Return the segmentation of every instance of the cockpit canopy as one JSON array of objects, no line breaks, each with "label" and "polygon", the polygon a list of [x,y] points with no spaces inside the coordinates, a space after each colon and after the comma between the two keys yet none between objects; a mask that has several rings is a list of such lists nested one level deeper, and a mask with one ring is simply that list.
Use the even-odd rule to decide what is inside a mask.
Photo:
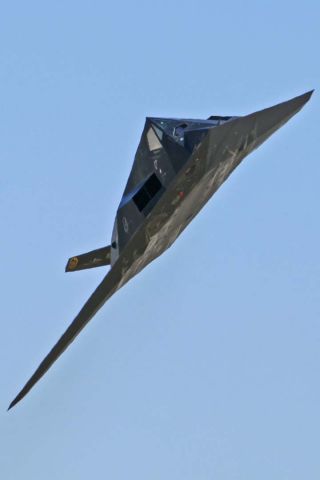
[{"label": "cockpit canopy", "polygon": [[146,119],[144,128],[125,190],[118,209],[112,237],[111,262],[113,264],[130,238],[144,222],[147,217],[177,174],[185,164],[195,148],[204,138],[209,129],[216,127],[237,117],[225,116],[210,116],[207,120],[193,119],[176,119],[152,117]]}]

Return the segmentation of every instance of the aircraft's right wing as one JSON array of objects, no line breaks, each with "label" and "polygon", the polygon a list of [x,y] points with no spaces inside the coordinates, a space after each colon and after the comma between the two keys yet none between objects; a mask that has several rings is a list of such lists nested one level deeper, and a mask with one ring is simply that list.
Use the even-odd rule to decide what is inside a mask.
[{"label": "aircraft's right wing", "polygon": [[44,359],[31,377],[9,406],[8,410],[18,403],[23,398],[59,357],[75,338],[107,300],[117,291],[120,286],[121,275],[120,274],[120,268],[112,268],[85,304],[79,313],[49,353]]}]

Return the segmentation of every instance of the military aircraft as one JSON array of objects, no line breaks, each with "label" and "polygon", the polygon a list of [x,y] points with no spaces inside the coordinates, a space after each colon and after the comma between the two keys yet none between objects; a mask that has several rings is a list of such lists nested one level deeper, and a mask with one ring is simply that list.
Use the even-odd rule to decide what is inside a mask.
[{"label": "military aircraft", "polygon": [[207,120],[162,118],[147,118],[126,187],[117,211],[110,245],[87,253],[70,258],[66,266],[67,272],[107,265],[112,267],[67,329],[10,405],[9,409],[19,402],[45,373],[110,297],[151,262],[169,248],[204,205],[246,156],[259,146],[303,107],[314,91],[311,91],[280,104],[242,117],[232,116],[210,116]]}]

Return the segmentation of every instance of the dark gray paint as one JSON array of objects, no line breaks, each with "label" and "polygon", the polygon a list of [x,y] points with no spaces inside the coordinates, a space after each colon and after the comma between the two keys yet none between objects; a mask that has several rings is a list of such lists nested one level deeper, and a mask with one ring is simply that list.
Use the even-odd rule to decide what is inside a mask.
[{"label": "dark gray paint", "polygon": [[[100,308],[114,293],[171,245],[199,211],[242,160],[299,111],[310,98],[313,92],[308,92],[276,106],[242,117],[211,117],[207,120],[147,118],[140,142],[123,197],[118,208],[111,241],[111,269],[68,328],[8,408],[10,408],[23,398],[68,346]],[[163,187],[143,211],[139,211],[134,202],[134,196],[144,183],[152,174],[156,174]],[[83,259],[88,260],[91,269],[90,256],[93,252],[83,255]],[[184,135],[179,128],[183,124],[188,125],[183,127]]]}]

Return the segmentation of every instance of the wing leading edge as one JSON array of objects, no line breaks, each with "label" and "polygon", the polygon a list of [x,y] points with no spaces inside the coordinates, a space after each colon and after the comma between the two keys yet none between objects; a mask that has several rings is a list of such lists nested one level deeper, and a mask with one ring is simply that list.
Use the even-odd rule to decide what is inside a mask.
[{"label": "wing leading edge", "polygon": [[[82,308],[68,328],[41,363],[22,389],[10,404],[8,410],[18,403],[32,388],[50,368],[107,300],[131,278],[135,275],[155,257],[153,257],[143,264],[138,263],[129,267],[126,257],[122,262],[119,258]],[[237,155],[243,151],[244,157],[268,138],[272,133],[289,120],[310,98],[312,91],[283,103],[238,119],[234,119],[234,124],[228,123],[210,131],[202,146],[212,143],[214,148],[221,148],[221,142],[213,141],[220,127],[220,133],[226,133],[233,128],[233,141],[228,150],[231,155]],[[67,266],[67,271],[96,267],[99,259],[102,266],[110,263],[110,246],[69,259]],[[234,164],[222,179],[223,182],[238,164]],[[224,144],[223,154],[226,149]]]},{"label": "wing leading edge", "polygon": [[80,332],[103,305],[120,287],[120,281],[121,277],[119,268],[113,268],[105,277],[82,308],[68,328],[41,363],[28,381],[9,406],[8,411],[21,400],[41,378],[72,342]]}]

